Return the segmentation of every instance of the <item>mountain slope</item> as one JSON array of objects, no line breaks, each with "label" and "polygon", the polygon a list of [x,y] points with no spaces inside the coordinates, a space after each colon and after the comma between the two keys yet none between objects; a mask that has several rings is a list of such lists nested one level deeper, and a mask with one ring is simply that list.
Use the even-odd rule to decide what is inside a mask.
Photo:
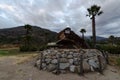
[{"label": "mountain slope", "polygon": [[[107,40],[107,38],[99,36],[96,36],[96,40],[98,41]],[[86,36],[85,38],[90,40],[92,38],[90,36]]]},{"label": "mountain slope", "polygon": [[[0,44],[20,44],[24,41],[22,40],[24,35],[25,35],[26,29],[25,31],[24,26],[21,26],[17,27],[4,29],[0,29]],[[32,43],[35,45],[42,45],[48,42],[55,41],[56,39],[57,33],[46,29],[41,28],[36,26],[32,26]]]}]

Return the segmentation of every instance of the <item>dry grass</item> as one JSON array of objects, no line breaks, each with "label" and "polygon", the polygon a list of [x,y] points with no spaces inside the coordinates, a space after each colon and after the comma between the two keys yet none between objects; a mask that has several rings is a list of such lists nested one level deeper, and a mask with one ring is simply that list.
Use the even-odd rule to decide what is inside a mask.
[{"label": "dry grass", "polygon": [[7,48],[3,49],[0,49],[0,60],[3,59],[7,58],[5,57],[15,59],[14,64],[20,64],[27,61],[31,60],[33,58],[37,57],[39,52],[21,52],[20,53],[19,48]]},{"label": "dry grass", "polygon": [[120,69],[120,57],[115,56],[111,56],[110,55],[109,60],[110,65],[114,66],[119,69]]},{"label": "dry grass", "polygon": [[4,60],[8,58],[13,59],[15,60],[13,64],[22,64],[22,63],[30,61],[30,60],[35,58],[36,60],[36,57],[40,54],[33,52],[35,53],[28,53],[16,55],[8,56],[4,56],[0,57],[0,60]]},{"label": "dry grass", "polygon": [[30,60],[38,56],[38,53],[35,53],[31,54],[24,54],[16,56],[13,56],[17,59],[15,63],[18,64],[20,64]]}]

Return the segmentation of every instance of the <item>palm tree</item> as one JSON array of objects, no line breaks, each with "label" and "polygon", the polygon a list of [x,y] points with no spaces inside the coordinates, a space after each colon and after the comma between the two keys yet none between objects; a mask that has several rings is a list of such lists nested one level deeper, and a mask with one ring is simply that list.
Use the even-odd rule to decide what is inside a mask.
[{"label": "palm tree", "polygon": [[87,9],[88,13],[87,16],[91,17],[89,18],[92,19],[92,27],[93,41],[93,45],[95,49],[96,43],[96,35],[95,22],[95,18],[97,14],[98,16],[102,14],[104,12],[100,10],[101,7],[96,5],[92,5],[91,7]]},{"label": "palm tree", "polygon": [[26,35],[29,35],[32,30],[32,26],[28,24],[27,23],[24,27],[26,30]]},{"label": "palm tree", "polygon": [[110,35],[109,37],[109,41],[113,44],[112,45],[114,44],[114,39],[116,38],[112,35]]},{"label": "palm tree", "polygon": [[25,38],[25,47],[30,47],[30,46],[31,42],[30,44],[31,38],[31,36],[32,26],[28,24],[27,23],[24,27],[26,31]]},{"label": "palm tree", "polygon": [[81,29],[80,32],[82,33],[82,37],[84,40],[84,33],[86,33],[86,30],[85,29]]}]

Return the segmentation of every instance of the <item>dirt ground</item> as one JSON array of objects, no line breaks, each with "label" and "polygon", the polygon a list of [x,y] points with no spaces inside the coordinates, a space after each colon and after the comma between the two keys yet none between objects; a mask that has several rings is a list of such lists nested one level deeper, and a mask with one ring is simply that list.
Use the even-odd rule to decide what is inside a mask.
[{"label": "dirt ground", "polygon": [[34,68],[34,64],[36,57],[35,59],[36,54],[30,54],[28,55],[24,55],[14,56],[10,56],[0,57],[0,80],[120,80],[120,70],[119,70],[116,68],[112,66],[108,66],[106,70],[105,70],[103,75],[102,75],[97,72],[93,72],[85,73],[84,76],[79,76],[78,74],[72,73],[63,74],[57,75],[52,74],[51,72],[43,71],[38,70],[35,66]]}]

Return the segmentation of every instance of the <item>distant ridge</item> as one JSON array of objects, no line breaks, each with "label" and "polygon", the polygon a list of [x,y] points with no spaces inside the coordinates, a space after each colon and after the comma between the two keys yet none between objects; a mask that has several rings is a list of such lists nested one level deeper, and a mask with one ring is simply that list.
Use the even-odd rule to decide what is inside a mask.
[{"label": "distant ridge", "polygon": [[[107,38],[99,36],[96,36],[96,40],[98,41],[107,40]],[[84,37],[87,39],[91,39],[90,36],[86,36],[88,37]]]},{"label": "distant ridge", "polygon": [[[0,29],[0,44],[18,44],[22,43],[22,38],[25,34],[25,31],[24,26],[17,26],[19,27],[10,28]],[[35,45],[39,45],[37,46],[45,44],[48,42],[55,41],[56,39],[57,33],[49,30],[48,29],[44,29],[37,26],[32,26],[32,31],[33,29],[32,34],[32,43]]]}]

